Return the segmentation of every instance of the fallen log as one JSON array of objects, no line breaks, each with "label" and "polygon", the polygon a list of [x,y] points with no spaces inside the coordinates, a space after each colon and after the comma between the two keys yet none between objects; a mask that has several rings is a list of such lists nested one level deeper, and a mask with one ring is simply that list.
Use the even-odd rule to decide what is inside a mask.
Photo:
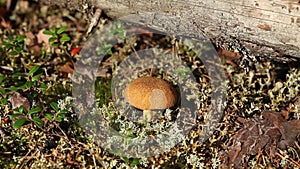
[{"label": "fallen log", "polygon": [[[157,0],[125,0],[75,0],[71,1],[51,0],[40,0],[43,4],[56,5],[73,10],[85,11],[96,8],[103,10],[106,15],[114,19],[126,16],[130,14],[143,15],[144,12],[153,12],[160,15],[147,15],[149,22],[141,24],[147,24],[147,27],[152,28],[156,30],[165,32],[168,28],[167,17],[170,16],[178,17],[180,20],[195,26],[195,31],[202,32],[218,47],[228,50],[241,52],[241,54],[248,54],[256,57],[272,59],[282,62],[294,62],[300,59],[300,1],[296,0],[263,0],[259,1],[253,0],[245,0],[241,1],[237,0],[189,0],[185,1]],[[139,23],[139,20],[134,21]]]}]

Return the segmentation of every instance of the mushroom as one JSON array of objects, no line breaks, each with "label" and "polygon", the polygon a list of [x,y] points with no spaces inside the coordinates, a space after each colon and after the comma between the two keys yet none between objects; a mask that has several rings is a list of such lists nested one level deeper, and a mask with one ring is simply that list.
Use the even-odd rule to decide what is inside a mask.
[{"label": "mushroom", "polygon": [[150,121],[154,112],[151,110],[160,109],[167,109],[176,105],[178,101],[178,94],[173,86],[166,81],[165,80],[153,77],[142,77],[134,80],[126,87],[124,95],[127,102],[134,107],[143,110],[143,116],[145,120]]}]

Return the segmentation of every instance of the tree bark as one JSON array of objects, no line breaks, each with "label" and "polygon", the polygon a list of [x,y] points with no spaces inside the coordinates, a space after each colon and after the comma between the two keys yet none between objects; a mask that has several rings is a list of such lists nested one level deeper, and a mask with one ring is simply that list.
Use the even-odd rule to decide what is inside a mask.
[{"label": "tree bark", "polygon": [[[99,8],[103,10],[105,14],[112,18],[118,18],[126,16],[130,14],[135,14],[139,15],[145,12],[153,12],[161,15],[170,15],[179,18],[184,24],[187,23],[196,27],[195,31],[202,32],[211,39],[213,43],[222,48],[230,50],[235,50],[239,48],[239,44],[244,47],[252,55],[257,57],[270,58],[284,62],[294,61],[299,60],[300,56],[300,1],[296,0],[263,0],[259,1],[255,0],[188,0],[186,1],[164,0],[75,0],[71,1],[51,0],[41,0],[41,2],[49,4],[57,4],[62,7],[79,10],[81,11],[88,8]],[[147,15],[149,22],[143,24],[159,31],[165,31],[166,28],[163,27],[166,18],[162,17],[156,17],[156,15]],[[139,23],[139,20],[134,21]]]}]

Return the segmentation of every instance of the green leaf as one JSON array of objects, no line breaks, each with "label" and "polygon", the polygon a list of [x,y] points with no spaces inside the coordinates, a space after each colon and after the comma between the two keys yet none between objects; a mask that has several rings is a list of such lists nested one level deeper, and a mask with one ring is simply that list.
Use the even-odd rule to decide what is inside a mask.
[{"label": "green leaf", "polygon": [[22,104],[20,107],[14,109],[14,111],[15,111],[22,114],[26,114],[27,110]]},{"label": "green leaf", "polygon": [[59,111],[58,106],[56,102],[51,102],[50,105],[54,111],[55,110],[57,113]]},{"label": "green leaf", "polygon": [[55,121],[60,122],[62,122],[62,119],[64,118],[58,117],[57,118],[56,116]]},{"label": "green leaf", "polygon": [[123,23],[119,20],[117,20],[115,26],[116,29],[121,28],[122,24]]},{"label": "green leaf", "polygon": [[18,89],[18,87],[14,87],[14,86],[7,89],[10,91],[17,91]]},{"label": "green leaf", "polygon": [[0,94],[3,95],[6,93],[6,92],[4,88],[0,87]]},{"label": "green leaf", "polygon": [[63,120],[63,119],[58,117],[54,119],[56,120],[54,121],[58,122],[62,122]]},{"label": "green leaf", "polygon": [[59,44],[56,42],[55,42],[51,44],[51,47],[57,47]]},{"label": "green leaf", "polygon": [[12,36],[7,36],[7,39],[11,42],[15,41],[14,40]]},{"label": "green leaf", "polygon": [[133,158],[132,162],[131,162],[130,166],[133,167],[140,164],[139,161],[139,159],[137,158]]},{"label": "green leaf", "polygon": [[[21,89],[28,89],[32,87],[33,83],[32,81],[28,81],[23,85],[25,86]],[[19,87],[19,89],[20,89],[20,88]]]},{"label": "green leaf", "polygon": [[25,35],[22,35],[20,36],[16,39],[18,43],[19,42],[23,42],[26,37]]},{"label": "green leaf", "polygon": [[64,114],[68,112],[68,110],[64,109],[60,111],[60,113],[64,113]]},{"label": "green leaf", "polygon": [[64,118],[66,117],[66,114],[64,113],[59,113],[57,116],[57,117]]},{"label": "green leaf", "polygon": [[12,45],[10,43],[6,42],[2,42],[2,44],[6,49],[6,50],[10,49]]},{"label": "green leaf", "polygon": [[16,88],[19,89],[28,89],[32,87],[33,83],[31,81],[27,81],[26,83]]},{"label": "green leaf", "polygon": [[51,26],[53,27],[51,29],[53,33],[55,33],[57,29],[55,26]]},{"label": "green leaf", "polygon": [[32,120],[37,126],[41,128],[43,126],[44,122],[44,121],[37,117],[34,117]]},{"label": "green leaf", "polygon": [[108,49],[107,54],[112,55],[113,54],[111,49]]},{"label": "green leaf", "polygon": [[97,55],[101,55],[105,53],[104,50],[100,50],[98,48],[97,52]]},{"label": "green leaf", "polygon": [[40,87],[43,94],[45,93],[47,89],[47,85],[43,83],[41,83],[39,87],[39,89]]},{"label": "green leaf", "polygon": [[34,81],[37,81],[40,77],[42,74],[41,72],[40,74],[38,74],[32,77],[33,82]]},{"label": "green leaf", "polygon": [[114,30],[110,30],[108,33],[111,35],[115,35],[113,34],[117,31],[113,29]]},{"label": "green leaf", "polygon": [[66,117],[66,115],[63,111],[63,113],[58,113],[56,119],[55,117],[55,121],[60,122]]},{"label": "green leaf", "polygon": [[41,66],[36,65],[32,67],[28,73],[28,77],[29,76],[35,73],[40,67]]},{"label": "green leaf", "polygon": [[19,55],[21,53],[23,49],[21,47],[17,46],[15,48],[15,53],[16,51]]},{"label": "green leaf", "polygon": [[53,114],[51,113],[45,113],[44,117],[45,115],[45,119],[46,117],[48,120],[52,120],[53,116]]},{"label": "green leaf", "polygon": [[22,79],[20,78],[24,77],[24,74],[19,72],[15,72],[17,73],[12,74],[12,78]]},{"label": "green leaf", "polygon": [[67,26],[64,26],[60,28],[57,32],[57,34],[60,34],[64,32],[67,28]]},{"label": "green leaf", "polygon": [[10,116],[11,121],[12,120],[24,114],[20,113],[16,113],[11,115]]},{"label": "green leaf", "polygon": [[14,56],[18,55],[20,53],[16,51],[13,51],[9,53],[9,55]]},{"label": "green leaf", "polygon": [[114,45],[104,42],[102,44],[104,48],[112,48],[113,46]]},{"label": "green leaf", "polygon": [[2,100],[1,98],[1,103],[2,105],[6,105],[7,103],[7,99],[3,98]]},{"label": "green leaf", "polygon": [[71,40],[71,38],[69,36],[65,35],[64,35],[60,38],[60,42],[63,42],[61,43],[66,42]]},{"label": "green leaf", "polygon": [[119,32],[118,35],[121,39],[122,38],[125,36],[125,31],[123,30]]},{"label": "green leaf", "polygon": [[129,162],[129,158],[127,157],[123,157],[123,159],[127,164]]},{"label": "green leaf", "polygon": [[4,79],[4,76],[2,75],[0,75],[0,83],[1,85]]},{"label": "green leaf", "polygon": [[48,39],[48,42],[51,43],[55,42],[57,38],[56,37],[52,37]]},{"label": "green leaf", "polygon": [[43,34],[48,35],[54,35],[56,33],[54,33],[49,30],[45,30],[44,29]]},{"label": "green leaf", "polygon": [[32,108],[32,109],[28,111],[27,115],[30,115],[36,113],[41,112],[42,108],[40,107],[34,107],[36,108]]},{"label": "green leaf", "polygon": [[29,121],[25,118],[22,118],[18,119],[18,120],[14,122],[13,127],[14,129],[18,129],[19,128],[28,122]]}]

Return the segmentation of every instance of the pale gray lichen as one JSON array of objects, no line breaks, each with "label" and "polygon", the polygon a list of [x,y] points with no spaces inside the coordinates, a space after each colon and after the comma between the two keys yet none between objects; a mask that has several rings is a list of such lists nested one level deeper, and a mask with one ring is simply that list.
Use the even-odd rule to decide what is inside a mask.
[{"label": "pale gray lichen", "polygon": [[[286,81],[282,82],[280,81],[276,82],[274,88],[268,91],[271,101],[271,108],[274,110],[278,111],[282,109],[283,107],[287,107],[288,104],[294,102],[297,98],[295,97],[299,97],[300,89],[300,69],[292,68],[292,70],[291,68],[286,76]],[[299,110],[297,110],[299,106],[300,105],[295,105],[296,115],[297,116],[298,116]]]}]

